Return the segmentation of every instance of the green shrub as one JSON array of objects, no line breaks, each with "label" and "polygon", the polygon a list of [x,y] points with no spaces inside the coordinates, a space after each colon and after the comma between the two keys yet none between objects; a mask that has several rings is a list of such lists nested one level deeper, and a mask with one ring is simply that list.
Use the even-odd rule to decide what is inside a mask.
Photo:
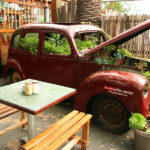
[{"label": "green shrub", "polygon": [[129,119],[129,127],[135,129],[143,130],[144,129],[146,125],[146,121],[145,117],[141,114],[137,113],[134,113]]},{"label": "green shrub", "polygon": [[144,71],[146,72],[142,71],[141,74],[146,77],[149,82],[150,82],[150,71]]},{"label": "green shrub", "polygon": [[19,45],[20,43],[20,47],[24,50],[27,50],[31,52],[31,53],[35,55],[37,53],[38,49],[39,38],[37,37],[26,37],[21,39]]},{"label": "green shrub", "polygon": [[75,39],[75,42],[78,50],[80,53],[80,51],[85,49],[88,48],[88,49],[93,48],[97,45],[96,44],[93,40],[93,43],[92,41],[88,41],[88,40],[83,41],[79,39]]},{"label": "green shrub", "polygon": [[71,53],[70,46],[67,40],[67,39],[64,38],[56,42],[55,40],[50,38],[49,40],[45,40],[44,45],[44,49],[46,53],[50,53],[61,54],[69,55]]}]

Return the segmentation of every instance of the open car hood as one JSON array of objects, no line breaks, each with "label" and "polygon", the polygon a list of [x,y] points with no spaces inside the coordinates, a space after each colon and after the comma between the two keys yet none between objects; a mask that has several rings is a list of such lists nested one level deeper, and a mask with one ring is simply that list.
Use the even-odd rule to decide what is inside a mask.
[{"label": "open car hood", "polygon": [[116,45],[116,46],[121,44],[140,34],[143,32],[144,32],[149,29],[150,29],[150,19],[148,20],[147,20],[141,23],[130,29],[129,29],[126,31],[114,37],[109,40],[106,41],[92,49],[86,51],[83,55],[90,54],[94,52],[104,48],[105,47],[109,45]]}]

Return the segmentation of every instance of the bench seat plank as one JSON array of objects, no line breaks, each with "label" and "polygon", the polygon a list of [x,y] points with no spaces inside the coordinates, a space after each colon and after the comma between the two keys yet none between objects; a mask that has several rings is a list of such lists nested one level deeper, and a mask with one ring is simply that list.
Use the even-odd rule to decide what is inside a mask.
[{"label": "bench seat plank", "polygon": [[64,124],[69,120],[76,116],[79,112],[75,110],[73,111],[60,120],[56,122],[56,123],[52,125],[47,129],[40,134],[38,135],[34,138],[29,141],[29,142],[22,146],[22,149],[27,150],[31,149],[33,147],[47,137],[54,132],[60,127]]},{"label": "bench seat plank", "polygon": [[6,105],[0,104],[0,119],[2,119],[6,117],[19,111],[18,109],[13,108]]},{"label": "bench seat plank", "polygon": [[79,114],[78,114],[73,118],[69,120],[68,121],[67,123],[63,124],[60,128],[55,131],[57,132],[54,132],[51,134],[37,145],[31,150],[34,150],[47,149],[48,146],[58,138],[62,135],[79,121],[85,116],[85,113],[80,112]]},{"label": "bench seat plank", "polygon": [[[67,142],[67,144],[60,150],[66,150],[70,149],[76,145],[76,144],[80,144],[83,150],[86,150],[88,139],[89,130],[90,122],[92,115],[86,114],[82,112],[79,113],[78,111],[74,110],[63,118],[52,125],[47,129],[28,142],[24,145],[22,147],[23,150],[56,150],[61,147],[61,146]],[[82,137],[74,135],[82,128]]]},{"label": "bench seat plank", "polygon": [[55,150],[65,143],[65,142],[77,132],[84,126],[82,125],[85,125],[88,121],[89,120],[93,117],[91,115],[87,115],[78,122],[69,130],[66,132],[54,142],[46,149],[49,150]]}]

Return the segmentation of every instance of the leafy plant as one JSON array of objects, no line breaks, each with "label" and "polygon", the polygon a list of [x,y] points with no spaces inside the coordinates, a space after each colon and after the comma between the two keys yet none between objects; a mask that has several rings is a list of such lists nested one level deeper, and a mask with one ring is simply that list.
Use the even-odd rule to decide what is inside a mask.
[{"label": "leafy plant", "polygon": [[26,37],[21,39],[19,45],[20,43],[20,47],[24,50],[28,50],[33,54],[35,55],[37,53],[38,49],[39,38],[37,37],[38,38],[34,37]]},{"label": "leafy plant", "polygon": [[71,53],[70,46],[67,40],[68,39],[62,38],[64,39],[58,39],[61,38],[57,36],[54,38],[50,38],[49,40],[45,40],[44,45],[44,49],[46,53],[62,54],[69,55]]},{"label": "leafy plant", "polygon": [[118,45],[118,49],[115,45],[110,45],[108,46],[103,48],[103,52],[99,58],[95,58],[95,62],[99,64],[112,64],[117,65],[119,62],[119,60],[124,59],[126,59],[124,58],[128,56],[132,56],[132,55],[128,50],[124,48],[120,45],[119,47]]},{"label": "leafy plant", "polygon": [[146,77],[149,82],[150,82],[150,71],[142,71],[141,74]]},{"label": "leafy plant", "polygon": [[75,41],[77,48],[79,52],[82,50],[87,49],[85,48],[90,48],[88,49],[95,47],[96,45],[96,41],[93,39],[92,41],[88,40],[83,41],[79,39],[75,39]]},{"label": "leafy plant", "polygon": [[145,118],[142,114],[136,113],[134,113],[129,119],[129,127],[135,129],[144,130],[145,127],[147,123]]}]

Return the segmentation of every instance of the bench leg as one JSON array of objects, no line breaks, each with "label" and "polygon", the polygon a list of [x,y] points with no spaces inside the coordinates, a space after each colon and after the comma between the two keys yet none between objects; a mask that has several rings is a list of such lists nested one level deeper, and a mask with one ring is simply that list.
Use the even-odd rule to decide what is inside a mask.
[{"label": "bench leg", "polygon": [[90,125],[90,121],[88,121],[83,127],[82,136],[81,149],[82,150],[86,150],[87,146],[88,138]]},{"label": "bench leg", "polygon": [[[21,111],[21,121],[25,119],[26,117],[25,112]],[[22,125],[22,128],[25,128],[27,123],[26,123]]]}]

